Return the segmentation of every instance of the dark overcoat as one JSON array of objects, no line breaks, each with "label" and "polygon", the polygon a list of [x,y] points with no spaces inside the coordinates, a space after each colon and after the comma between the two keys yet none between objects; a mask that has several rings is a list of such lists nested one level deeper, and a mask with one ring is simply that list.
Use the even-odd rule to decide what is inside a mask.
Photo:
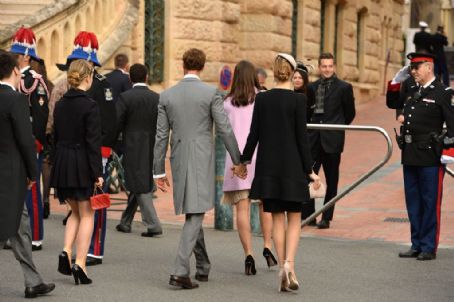
[{"label": "dark overcoat", "polygon": [[90,97],[98,103],[99,110],[101,118],[102,146],[109,147],[114,147],[117,141],[117,131],[116,112],[112,87],[106,77],[100,74],[95,71],[94,73],[92,86],[90,88],[87,93]]},{"label": "dark overcoat", "polygon": [[152,191],[153,187],[153,150],[155,142],[157,120],[159,99],[159,95],[146,87],[138,86],[121,94],[116,104],[119,129],[123,134],[125,179],[127,189],[135,193],[146,193]]},{"label": "dark overcoat", "polygon": [[110,84],[112,88],[114,101],[118,100],[120,94],[132,88],[132,86],[131,82],[129,78],[129,75],[118,69],[116,69],[111,72],[106,74],[105,76]]},{"label": "dark overcoat", "polygon": [[52,169],[51,186],[55,188],[87,188],[93,186],[95,181],[98,177],[102,177],[101,134],[100,116],[97,103],[88,96],[86,92],[74,89],[70,89],[56,105],[54,112],[54,130],[55,152],[55,160]]},{"label": "dark overcoat", "polygon": [[[309,123],[318,124],[336,124],[347,125],[351,123],[355,116],[355,106],[352,85],[335,77],[329,89],[326,93],[324,101],[324,114],[313,114]],[[314,150],[319,150],[320,145],[326,153],[342,153],[343,151],[345,139],[345,131],[309,130],[309,138],[313,151],[313,155],[315,158]],[[308,85],[311,94],[315,96],[321,81],[320,79]]]},{"label": "dark overcoat", "polygon": [[312,161],[306,128],[307,121],[306,117],[307,111],[306,96],[286,89],[271,89],[256,96],[250,132],[240,161],[248,163],[250,161],[258,144],[255,174],[250,193],[250,199],[275,199],[296,202],[302,202],[309,199],[307,176],[312,172]]},{"label": "dark overcoat", "polygon": [[15,235],[19,226],[27,190],[27,178],[34,180],[37,173],[36,158],[36,154],[30,119],[30,114],[27,97],[15,91],[7,85],[0,85],[0,209],[0,241],[3,241]]}]

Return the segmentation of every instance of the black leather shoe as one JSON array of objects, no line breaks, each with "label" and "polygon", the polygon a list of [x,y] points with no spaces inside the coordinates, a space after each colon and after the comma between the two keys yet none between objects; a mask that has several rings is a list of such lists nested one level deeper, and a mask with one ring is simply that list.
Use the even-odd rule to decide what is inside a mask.
[{"label": "black leather shoe", "polygon": [[419,254],[416,259],[421,261],[432,260],[436,259],[436,254],[434,253],[426,252],[423,252],[419,253]]},{"label": "black leather shoe", "polygon": [[201,282],[208,282],[208,275],[207,275],[196,273],[195,275],[195,279]]},{"label": "black leather shoe", "polygon": [[419,257],[417,256],[421,253],[419,251],[411,249],[408,249],[410,250],[403,252],[398,253],[399,257],[404,258],[414,258]]},{"label": "black leather shoe", "polygon": [[44,295],[48,293],[49,293],[55,289],[55,285],[52,283],[47,284],[43,283],[33,287],[26,287],[25,290],[25,298],[35,298],[39,295]]},{"label": "black leather shoe", "polygon": [[86,266],[93,266],[102,264],[103,260],[102,258],[97,258],[89,256],[87,256],[86,261]]},{"label": "black leather shoe", "polygon": [[180,287],[184,289],[194,289],[199,287],[200,286],[196,283],[191,281],[192,280],[188,277],[182,277],[174,275],[171,275],[170,277],[169,284],[175,286]]},{"label": "black leather shoe", "polygon": [[119,232],[127,233],[131,233],[131,228],[121,224],[119,224],[116,226],[116,230]]},{"label": "black leather shoe", "polygon": [[317,225],[317,228],[320,229],[328,229],[330,226],[330,222],[327,220],[322,219]]},{"label": "black leather shoe", "polygon": [[32,243],[32,251],[38,251],[42,250],[42,244],[40,245],[33,245]]},{"label": "black leather shoe", "polygon": [[162,235],[163,232],[162,231],[160,232],[145,232],[141,233],[141,236],[144,237],[153,237],[157,236]]}]

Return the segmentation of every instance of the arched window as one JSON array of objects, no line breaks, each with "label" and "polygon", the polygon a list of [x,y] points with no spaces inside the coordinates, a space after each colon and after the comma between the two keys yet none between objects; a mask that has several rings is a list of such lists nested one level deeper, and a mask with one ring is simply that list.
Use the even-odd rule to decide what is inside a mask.
[{"label": "arched window", "polygon": [[83,30],[82,20],[80,15],[77,15],[75,20],[75,24],[74,29],[76,35],[79,31]]},{"label": "arched window", "polygon": [[362,81],[362,76],[364,72],[365,47],[365,36],[366,26],[367,10],[368,9],[364,8],[360,10],[359,10],[357,14],[357,67],[359,71],[359,75],[360,77],[359,81]]},{"label": "arched window", "polygon": [[73,46],[72,44],[74,37],[74,33],[71,29],[69,22],[66,22],[63,28],[63,38],[62,36],[63,42],[63,53],[65,56],[69,55],[71,51]]},{"label": "arched window", "polygon": [[37,46],[38,56],[46,61],[47,61],[47,57],[46,44],[44,38],[43,39],[42,37],[38,39]]},{"label": "arched window", "polygon": [[60,54],[61,56],[60,47],[61,45],[58,32],[55,30],[54,30],[51,35],[50,52],[50,62],[47,63],[47,65],[51,64],[52,66],[60,62]]},{"label": "arched window", "polygon": [[102,18],[103,12],[101,6],[100,0],[97,0],[94,7],[94,16],[95,20],[94,24],[95,26],[94,30],[98,33],[102,33]]}]

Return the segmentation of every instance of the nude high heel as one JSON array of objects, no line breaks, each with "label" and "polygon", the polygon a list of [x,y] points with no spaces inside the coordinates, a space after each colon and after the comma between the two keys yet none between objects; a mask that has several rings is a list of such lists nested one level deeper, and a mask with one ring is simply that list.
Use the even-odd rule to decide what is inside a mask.
[{"label": "nude high heel", "polygon": [[299,283],[294,273],[295,272],[291,272],[290,269],[289,261],[286,260],[284,264],[284,271],[287,278],[288,284],[288,289],[295,291],[299,289]]}]

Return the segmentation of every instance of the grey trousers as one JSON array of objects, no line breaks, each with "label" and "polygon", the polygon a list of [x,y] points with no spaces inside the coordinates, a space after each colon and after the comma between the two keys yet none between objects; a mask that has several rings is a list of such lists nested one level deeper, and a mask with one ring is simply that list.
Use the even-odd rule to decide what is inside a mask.
[{"label": "grey trousers", "polygon": [[127,206],[125,210],[122,214],[120,224],[130,228],[135,214],[137,212],[137,208],[140,206],[143,224],[147,227],[147,232],[162,232],[162,227],[153,204],[153,192],[138,194],[131,192],[128,197],[128,201]]},{"label": "grey trousers", "polygon": [[176,259],[174,275],[184,277],[189,277],[190,271],[190,258],[193,252],[196,260],[196,269],[198,274],[208,275],[211,267],[207,253],[204,238],[204,234],[202,226],[205,213],[200,214],[186,214],[185,223],[183,227]]},{"label": "grey trousers", "polygon": [[[29,218],[27,209],[24,205],[24,208],[21,219],[18,231],[16,235],[10,238],[9,238],[15,258],[19,261],[24,275],[25,285],[27,287],[33,287],[43,283],[42,279],[37,271],[33,261],[32,254],[32,248],[31,231],[29,222]],[[5,246],[6,241],[0,241],[0,250]]]}]

